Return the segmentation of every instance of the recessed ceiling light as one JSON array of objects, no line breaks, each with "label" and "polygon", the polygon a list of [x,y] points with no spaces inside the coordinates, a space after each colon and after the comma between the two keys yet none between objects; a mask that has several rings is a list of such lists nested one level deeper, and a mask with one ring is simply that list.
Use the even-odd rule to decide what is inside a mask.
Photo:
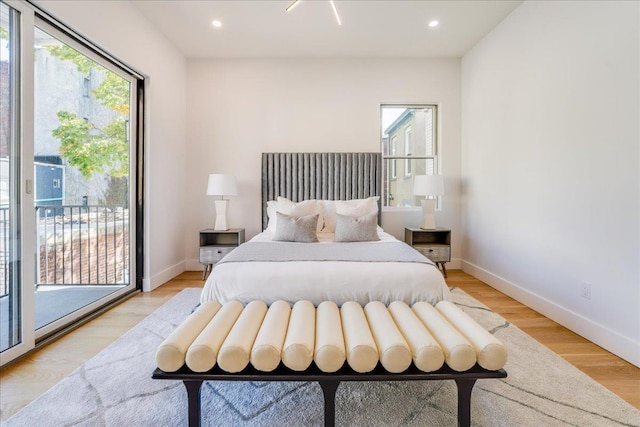
[{"label": "recessed ceiling light", "polygon": [[428,26],[432,28],[437,27],[439,25],[439,21],[435,20],[428,22]]},{"label": "recessed ceiling light", "polygon": [[220,28],[222,26],[222,22],[218,20],[213,20],[212,23],[213,26],[217,28]]}]

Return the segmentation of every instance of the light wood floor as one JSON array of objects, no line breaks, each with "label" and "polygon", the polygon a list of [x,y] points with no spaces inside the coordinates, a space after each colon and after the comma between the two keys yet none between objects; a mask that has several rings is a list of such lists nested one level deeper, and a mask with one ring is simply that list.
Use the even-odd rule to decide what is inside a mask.
[{"label": "light wood floor", "polygon": [[[0,372],[0,401],[1,421],[5,420],[47,390],[119,337],[184,288],[202,286],[201,272],[186,272],[177,277],[150,293],[143,293],[128,300],[74,331]],[[460,271],[449,271],[448,285],[462,289],[488,306],[527,333],[634,406],[640,410],[640,369],[630,364],[474,278]]]}]

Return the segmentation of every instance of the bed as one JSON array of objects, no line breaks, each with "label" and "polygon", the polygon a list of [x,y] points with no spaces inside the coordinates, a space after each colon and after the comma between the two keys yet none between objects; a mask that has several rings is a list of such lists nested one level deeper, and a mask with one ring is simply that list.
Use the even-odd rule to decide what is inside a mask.
[{"label": "bed", "polygon": [[[235,299],[245,304],[253,300],[264,300],[268,305],[278,300],[290,301],[308,300],[316,305],[325,300],[333,301],[339,305],[351,300],[363,304],[373,300],[385,302],[402,301],[412,304],[418,301],[427,301],[434,304],[442,300],[450,300],[449,290],[440,271],[431,261],[380,228],[380,214],[381,153],[263,153],[262,158],[262,232],[224,257],[213,269],[206,282],[201,295],[201,302],[214,300],[224,303]],[[314,211],[318,222],[307,226],[307,240],[280,241],[286,222],[294,218],[298,232],[298,218],[310,218]],[[350,241],[364,229],[359,222],[367,222],[364,241]]]}]

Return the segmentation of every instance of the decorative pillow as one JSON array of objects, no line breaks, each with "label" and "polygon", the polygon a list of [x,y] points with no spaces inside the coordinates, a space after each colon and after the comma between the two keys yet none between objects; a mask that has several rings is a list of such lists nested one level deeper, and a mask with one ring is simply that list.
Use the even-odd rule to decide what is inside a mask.
[{"label": "decorative pillow", "polygon": [[335,209],[337,214],[346,215],[354,217],[358,217],[374,213],[378,214],[378,204],[376,204],[380,197],[376,196],[365,199],[360,199],[344,201],[335,201]]},{"label": "decorative pillow", "polygon": [[377,231],[377,209],[376,212],[366,215],[358,217],[355,217],[338,213],[336,217],[336,225],[334,239],[335,242],[351,242],[372,241],[376,241],[380,240]]},{"label": "decorative pillow", "polygon": [[317,233],[316,235],[317,224],[319,215],[317,214],[298,217],[287,215],[277,211],[276,216],[277,216],[276,229],[273,239],[275,241],[304,242],[305,243],[318,242]]},{"label": "decorative pillow", "polygon": [[[277,200],[277,205],[276,210],[281,213],[292,216],[298,217],[312,215],[318,213],[317,200],[307,200],[296,203],[284,197],[279,196]],[[318,219],[317,231],[322,230],[323,223],[321,218]]]}]

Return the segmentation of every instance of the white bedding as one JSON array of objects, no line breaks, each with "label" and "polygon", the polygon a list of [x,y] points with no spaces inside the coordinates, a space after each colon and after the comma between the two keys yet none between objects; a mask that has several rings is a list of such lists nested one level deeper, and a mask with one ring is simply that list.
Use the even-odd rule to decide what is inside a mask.
[{"label": "white bedding", "polygon": [[[326,300],[334,301],[339,306],[348,301],[355,301],[363,305],[374,300],[388,304],[393,301],[403,301],[410,304],[420,301],[426,301],[434,304],[442,300],[451,300],[450,293],[442,275],[434,265],[411,262],[356,262],[334,261],[297,261],[293,262],[230,262],[216,265],[206,282],[201,295],[201,302],[215,300],[223,304],[234,299],[245,304],[253,300],[263,300],[269,305],[278,300],[284,300],[292,303],[299,300],[309,300],[316,306]],[[273,234],[268,230],[254,237],[251,241],[258,242],[271,241]],[[397,240],[392,236],[379,229],[380,241],[369,243],[373,245]],[[333,233],[318,233],[319,243],[307,243],[311,245],[333,241]]]}]

